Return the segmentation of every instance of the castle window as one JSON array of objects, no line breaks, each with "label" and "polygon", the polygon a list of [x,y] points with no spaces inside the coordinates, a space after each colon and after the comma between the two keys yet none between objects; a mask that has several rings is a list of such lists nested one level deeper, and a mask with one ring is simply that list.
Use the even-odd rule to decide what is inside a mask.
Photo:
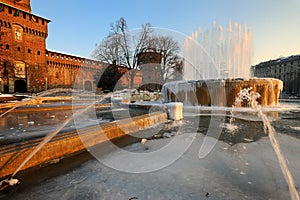
[{"label": "castle window", "polygon": [[27,13],[23,12],[23,18],[26,19],[26,14]]},{"label": "castle window", "polygon": [[28,49],[28,53],[31,53],[31,49]]},{"label": "castle window", "polygon": [[42,25],[44,25],[44,19],[42,19]]},{"label": "castle window", "polygon": [[9,14],[12,14],[12,8],[9,8]]},{"label": "castle window", "polygon": [[39,23],[39,18],[36,18],[36,23]]},{"label": "castle window", "polygon": [[37,55],[40,55],[40,51],[37,51]]},{"label": "castle window", "polygon": [[16,50],[21,51],[21,48],[19,47],[16,48],[18,49]]},{"label": "castle window", "polygon": [[21,39],[22,41],[22,33],[23,31],[21,27],[19,26],[14,26],[15,38],[15,39],[20,41]]},{"label": "castle window", "polygon": [[9,49],[9,45],[7,43],[6,47],[7,51]]}]

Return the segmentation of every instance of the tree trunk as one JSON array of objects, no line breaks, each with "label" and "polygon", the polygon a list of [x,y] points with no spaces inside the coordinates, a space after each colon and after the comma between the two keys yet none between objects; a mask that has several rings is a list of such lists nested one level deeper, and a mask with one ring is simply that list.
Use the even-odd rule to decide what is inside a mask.
[{"label": "tree trunk", "polygon": [[133,89],[134,87],[134,80],[136,73],[136,69],[131,69],[130,72],[130,89]]}]

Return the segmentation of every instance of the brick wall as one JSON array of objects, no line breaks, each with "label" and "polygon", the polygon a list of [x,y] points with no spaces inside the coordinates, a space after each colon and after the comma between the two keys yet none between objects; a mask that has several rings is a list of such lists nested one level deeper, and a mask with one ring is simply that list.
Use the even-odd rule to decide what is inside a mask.
[{"label": "brick wall", "polygon": [[[45,81],[44,77],[46,72],[46,59],[45,55],[46,43],[46,39],[48,35],[48,30],[47,26],[50,21],[49,20],[33,14],[25,10],[20,10],[25,6],[19,5],[16,7],[10,6],[11,2],[7,0],[0,4],[0,31],[1,35],[0,58],[0,85],[1,83],[0,92],[8,92],[4,90],[9,90],[9,92],[22,92],[17,90],[20,89],[18,83],[25,83],[25,89],[30,92],[39,91],[43,90],[45,87]],[[16,65],[19,65],[19,70],[23,71],[22,76],[16,72]]]},{"label": "brick wall", "polygon": [[94,80],[94,76],[97,72],[97,71],[101,70],[103,66],[101,62],[76,56],[71,55],[63,53],[46,50],[47,68],[47,82],[48,88],[56,88],[60,87],[67,88],[73,88],[89,90],[94,90],[96,85]]},{"label": "brick wall", "polygon": [[0,1],[6,4],[17,8],[23,10],[27,12],[31,12],[30,0],[2,0]]},{"label": "brick wall", "polygon": [[[48,35],[48,26],[49,20],[31,13],[30,0],[14,1],[16,0],[5,0],[0,3],[0,67],[0,92],[8,93],[23,92],[39,92],[46,89],[57,88],[73,88],[89,90],[95,90],[97,84],[94,79],[94,75],[103,67],[103,63],[93,60],[67,54],[48,50],[46,48],[46,39]],[[128,87],[130,78],[126,72],[119,82],[124,87]],[[141,77],[141,72],[138,72],[135,78],[135,86],[139,86],[142,82]]]}]

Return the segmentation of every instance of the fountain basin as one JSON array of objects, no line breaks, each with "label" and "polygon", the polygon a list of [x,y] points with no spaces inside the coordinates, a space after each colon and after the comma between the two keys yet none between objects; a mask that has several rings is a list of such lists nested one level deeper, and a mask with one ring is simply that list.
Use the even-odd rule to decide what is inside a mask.
[{"label": "fountain basin", "polygon": [[[96,126],[83,128],[79,131],[86,134],[78,135],[77,130],[68,131],[57,135],[39,151],[26,163],[22,169],[23,170],[46,163],[77,152],[89,147],[114,139],[119,138],[128,134],[136,132],[142,129],[145,129],[158,124],[165,123],[167,120],[167,113],[159,111],[149,114],[139,116],[128,119],[119,120],[118,122],[112,122]],[[2,146],[0,149],[0,167],[1,165],[0,177],[4,177],[12,174],[36,146],[40,143],[43,138],[39,138],[23,142]],[[82,141],[85,141],[83,145]]]},{"label": "fountain basin", "polygon": [[[162,94],[164,102],[183,102],[184,105],[188,105],[219,106],[225,106],[230,107],[234,104],[235,100],[239,93],[242,89],[251,87],[253,92],[261,94],[257,100],[260,105],[265,106],[270,106],[277,105],[279,101],[279,95],[283,88],[283,83],[281,80],[272,78],[260,78],[240,79],[236,79],[220,79],[202,80],[180,81],[173,82],[167,83],[163,86],[162,90]],[[247,107],[247,102],[242,102],[237,106],[243,107]]]}]

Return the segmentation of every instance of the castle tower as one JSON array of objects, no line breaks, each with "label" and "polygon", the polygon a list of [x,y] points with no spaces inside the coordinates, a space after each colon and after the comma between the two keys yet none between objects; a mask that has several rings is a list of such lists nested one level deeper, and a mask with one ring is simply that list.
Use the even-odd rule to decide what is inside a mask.
[{"label": "castle tower", "polygon": [[161,77],[160,65],[162,61],[162,55],[159,53],[154,49],[149,48],[137,55],[138,59],[138,64],[141,70],[143,75],[142,78],[142,89],[152,90],[156,90],[160,89],[161,85],[161,80],[160,75]]},{"label": "castle tower", "polygon": [[2,2],[13,7],[17,8],[21,10],[23,10],[27,12],[31,12],[30,0],[1,0],[0,3]]},{"label": "castle tower", "polygon": [[30,0],[0,0],[0,92],[8,93],[21,92],[35,92],[43,90],[47,87],[47,81],[46,74],[47,70],[46,49],[46,39],[48,35],[48,26],[49,20],[31,13]]}]

